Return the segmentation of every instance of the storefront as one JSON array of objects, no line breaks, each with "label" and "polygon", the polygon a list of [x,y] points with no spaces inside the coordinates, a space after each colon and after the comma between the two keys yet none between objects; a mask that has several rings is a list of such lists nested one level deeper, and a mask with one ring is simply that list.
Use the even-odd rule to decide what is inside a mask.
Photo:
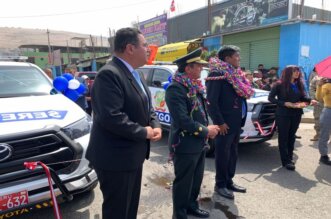
[{"label": "storefront", "polygon": [[225,35],[223,35],[223,45],[235,45],[241,48],[241,56],[241,67],[245,67],[247,69],[253,70],[257,69],[259,64],[264,64],[265,68],[278,67],[279,65],[279,53],[280,31],[280,26],[256,30]]}]

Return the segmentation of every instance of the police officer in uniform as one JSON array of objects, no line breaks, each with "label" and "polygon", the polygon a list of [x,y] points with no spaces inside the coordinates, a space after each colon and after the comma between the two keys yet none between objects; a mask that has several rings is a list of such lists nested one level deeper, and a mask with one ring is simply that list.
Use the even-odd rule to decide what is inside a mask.
[{"label": "police officer in uniform", "polygon": [[178,70],[173,77],[171,82],[166,91],[165,99],[171,115],[172,120],[171,127],[171,132],[169,140],[174,150],[174,155],[173,159],[174,163],[175,179],[173,183],[173,218],[180,219],[187,219],[187,215],[193,215],[197,217],[204,218],[210,217],[207,211],[200,209],[197,200],[203,177],[205,158],[205,151],[208,138],[213,138],[217,135],[219,130],[218,126],[212,125],[208,125],[208,117],[206,107],[205,91],[199,79],[203,64],[208,63],[200,59],[201,49],[198,49],[174,61],[178,65]]}]

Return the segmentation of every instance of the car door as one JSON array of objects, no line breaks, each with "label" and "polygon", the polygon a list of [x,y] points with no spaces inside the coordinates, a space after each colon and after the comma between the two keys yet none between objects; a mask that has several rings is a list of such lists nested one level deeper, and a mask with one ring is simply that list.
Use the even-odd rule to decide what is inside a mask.
[{"label": "car door", "polygon": [[159,67],[161,68],[154,68],[154,71],[152,72],[151,81],[149,88],[151,92],[152,103],[155,111],[157,114],[160,121],[164,126],[169,127],[171,121],[169,111],[166,105],[165,100],[165,90],[163,87],[164,83],[169,81],[168,80],[168,79],[172,74],[170,70],[163,68]]}]

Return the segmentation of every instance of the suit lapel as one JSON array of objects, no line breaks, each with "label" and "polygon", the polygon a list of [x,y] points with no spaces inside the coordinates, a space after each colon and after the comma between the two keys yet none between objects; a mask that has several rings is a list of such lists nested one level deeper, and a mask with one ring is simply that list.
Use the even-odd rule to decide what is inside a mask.
[{"label": "suit lapel", "polygon": [[[130,83],[134,88],[136,92],[140,98],[142,102],[142,106],[144,111],[147,113],[148,113],[148,102],[147,102],[149,97],[148,95],[148,99],[145,94],[141,89],[138,83],[135,79],[132,74],[126,66],[118,58],[114,57],[113,56],[113,61],[121,68],[123,72],[126,76],[130,82]],[[145,85],[143,80],[142,82],[146,92],[146,94],[148,93]]]}]

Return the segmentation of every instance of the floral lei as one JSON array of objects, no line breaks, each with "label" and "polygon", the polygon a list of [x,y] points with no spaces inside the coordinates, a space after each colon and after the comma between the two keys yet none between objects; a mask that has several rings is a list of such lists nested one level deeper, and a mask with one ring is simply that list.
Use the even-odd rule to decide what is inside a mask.
[{"label": "floral lei", "polygon": [[215,80],[226,80],[231,84],[238,95],[244,98],[248,99],[252,96],[254,95],[254,91],[247,79],[245,77],[240,68],[235,69],[233,66],[217,58],[214,57],[209,60],[209,67],[211,72],[219,72],[222,76],[208,77],[205,79],[206,81]]},{"label": "floral lei", "polygon": [[[177,71],[171,79],[181,84],[187,88],[188,88],[189,92],[187,93],[188,99],[189,97],[192,101],[192,109],[190,113],[191,117],[193,116],[193,112],[199,110],[202,114],[205,119],[206,119],[206,114],[204,108],[202,100],[205,104],[206,107],[207,103],[205,87],[202,85],[201,80],[195,79],[197,80],[190,79],[185,73],[181,73]],[[201,93],[202,101],[200,101],[199,101],[197,96],[198,92],[200,95]]]}]

